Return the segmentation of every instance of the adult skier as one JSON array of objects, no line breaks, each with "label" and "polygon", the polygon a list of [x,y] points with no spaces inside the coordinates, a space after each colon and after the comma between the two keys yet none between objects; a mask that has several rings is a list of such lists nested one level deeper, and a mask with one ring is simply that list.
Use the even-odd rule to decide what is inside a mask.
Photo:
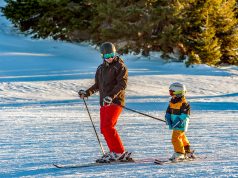
[{"label": "adult skier", "polygon": [[103,59],[103,63],[97,68],[95,76],[95,83],[91,87],[86,90],[80,90],[79,93],[80,98],[88,97],[95,93],[99,90],[100,98],[100,129],[105,139],[110,152],[106,153],[100,158],[95,161],[97,162],[108,162],[122,160],[124,161],[132,158],[129,158],[131,153],[127,152],[124,147],[120,137],[115,127],[122,110],[121,106],[125,106],[125,90],[127,86],[128,75],[128,71],[126,66],[121,58],[116,55],[116,49],[114,45],[110,42],[106,42],[101,45],[100,50]]},{"label": "adult skier", "polygon": [[190,144],[185,134],[188,128],[190,111],[190,106],[185,97],[186,89],[185,85],[175,82],[177,83],[172,83],[169,88],[169,92],[172,97],[168,106],[165,117],[166,121],[166,124],[170,126],[168,127],[173,130],[172,135],[172,142],[174,149],[175,152],[170,159],[170,160],[175,161],[186,159],[186,157],[189,157],[194,158],[193,152],[190,149]]}]

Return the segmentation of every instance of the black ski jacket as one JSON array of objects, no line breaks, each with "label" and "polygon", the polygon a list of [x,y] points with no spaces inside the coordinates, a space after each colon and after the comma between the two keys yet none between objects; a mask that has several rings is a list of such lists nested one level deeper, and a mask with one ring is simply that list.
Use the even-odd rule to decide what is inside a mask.
[{"label": "black ski jacket", "polygon": [[111,97],[113,100],[112,102],[116,104],[124,106],[125,104],[125,90],[127,86],[128,76],[128,71],[122,59],[118,57],[116,57],[112,63],[108,63],[104,61],[97,69],[95,76],[95,82],[87,91],[86,89],[87,96],[90,96],[96,92],[99,91],[100,97],[100,105],[103,106],[103,98],[107,96]]}]

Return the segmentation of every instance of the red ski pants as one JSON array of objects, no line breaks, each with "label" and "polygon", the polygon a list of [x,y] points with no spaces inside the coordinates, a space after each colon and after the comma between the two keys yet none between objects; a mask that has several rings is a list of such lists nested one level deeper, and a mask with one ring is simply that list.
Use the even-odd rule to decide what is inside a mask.
[{"label": "red ski pants", "polygon": [[109,148],[110,152],[121,153],[125,152],[124,151],[124,147],[119,135],[115,127],[116,124],[120,114],[122,111],[122,107],[115,105],[108,105],[100,108],[100,125],[101,133],[103,134]]}]

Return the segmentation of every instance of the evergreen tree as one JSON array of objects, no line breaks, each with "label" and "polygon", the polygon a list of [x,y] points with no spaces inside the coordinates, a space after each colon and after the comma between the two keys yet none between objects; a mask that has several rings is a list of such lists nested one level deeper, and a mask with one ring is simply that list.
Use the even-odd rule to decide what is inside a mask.
[{"label": "evergreen tree", "polygon": [[222,63],[238,64],[238,24],[237,19],[238,15],[238,11],[236,6],[237,0],[126,0],[128,1],[119,0],[115,1],[111,0],[14,0],[6,0],[7,4],[2,10],[7,18],[11,20],[15,26],[27,34],[33,34],[33,37],[40,38],[52,37],[54,39],[58,39],[72,41],[90,41],[97,44],[106,41],[111,41],[115,43],[121,53],[126,53],[132,51],[139,53],[140,51],[144,55],[149,55],[150,50],[157,51],[162,51],[165,58],[168,53],[173,53],[175,48],[180,50],[182,60],[185,54],[189,56],[187,64],[200,63],[206,63],[210,65],[216,65]]},{"label": "evergreen tree", "polygon": [[238,29],[235,27],[232,29],[223,36],[222,41],[222,53],[221,62],[219,63],[224,63],[229,64],[238,65]]},{"label": "evergreen tree", "polygon": [[[194,1],[189,5],[191,6],[187,6],[185,19],[185,23],[182,24],[183,43],[184,43],[187,49],[189,54],[194,53],[199,56],[199,61],[199,62],[209,64],[212,65],[216,65],[220,60],[221,54],[220,49],[220,45],[219,40],[216,36],[216,29],[211,19],[211,14],[213,13],[214,9],[213,2],[209,0],[206,0],[202,1]],[[189,58],[188,64],[194,63],[198,62],[198,60],[197,59],[192,57],[191,59]]]},{"label": "evergreen tree", "polygon": [[[34,37],[39,38],[46,38],[50,36],[56,39],[71,40],[72,34],[76,31],[78,31],[78,37],[72,40],[80,40],[80,37],[84,37],[85,35],[80,36],[80,32],[83,31],[89,27],[91,19],[94,15],[94,11],[93,6],[90,2],[90,0],[42,0],[30,0],[26,1],[18,0],[6,0],[7,6],[2,9],[6,17],[12,21],[20,30],[28,34],[34,34],[33,38]],[[91,39],[89,36],[87,40]]]},{"label": "evergreen tree", "polygon": [[216,8],[213,14],[213,23],[216,29],[216,35],[219,39],[221,43],[221,52],[222,54],[220,63],[236,64],[237,66],[238,62],[238,20],[236,17],[236,10],[235,12],[236,1],[234,0],[222,1],[224,0],[212,0],[216,3]]},{"label": "evergreen tree", "polygon": [[[153,9],[151,11],[151,19],[150,23],[153,24],[152,29],[153,32],[151,37],[152,45],[158,46],[159,44],[159,49],[163,51],[165,57],[167,53],[171,53],[175,47],[179,44],[181,40],[181,35],[180,37],[181,32],[180,23],[182,19],[182,16],[184,5],[177,0],[160,0],[150,3],[153,5]],[[157,48],[152,48],[155,49]]]},{"label": "evergreen tree", "polygon": [[200,58],[199,55],[198,55],[193,51],[191,51],[188,55],[188,61],[186,61],[186,66],[188,67],[192,64],[201,64],[202,63]]},{"label": "evergreen tree", "polygon": [[18,28],[22,31],[27,31],[31,29],[31,32],[35,32],[37,31],[33,28],[32,27],[37,25],[39,23],[40,15],[43,9],[40,6],[37,0],[22,1],[6,0],[7,4],[8,5],[4,8],[2,8],[2,10],[5,16]]},{"label": "evergreen tree", "polygon": [[117,0],[119,1],[107,0],[102,1],[100,0],[94,0],[95,4],[97,4],[97,8],[98,16],[93,19],[93,28],[95,29],[94,38],[97,42],[105,41],[109,40],[119,44],[119,51],[125,52],[129,52],[130,50],[138,52],[142,49],[146,47],[147,41],[149,34],[150,30],[150,26],[148,22],[148,15],[145,4],[145,0],[133,0],[129,1]]}]

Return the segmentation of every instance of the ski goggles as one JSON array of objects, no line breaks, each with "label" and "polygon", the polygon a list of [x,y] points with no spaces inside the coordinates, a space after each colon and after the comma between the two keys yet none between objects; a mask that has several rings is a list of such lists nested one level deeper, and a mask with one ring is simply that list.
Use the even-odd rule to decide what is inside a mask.
[{"label": "ski goggles", "polygon": [[169,90],[169,93],[171,96],[176,95],[182,95],[186,92],[182,91],[177,91]]},{"label": "ski goggles", "polygon": [[102,54],[102,57],[105,59],[107,59],[115,57],[115,53],[109,53],[107,54]]},{"label": "ski goggles", "polygon": [[173,90],[169,90],[170,97],[171,96],[175,95],[174,94],[174,91]]}]

